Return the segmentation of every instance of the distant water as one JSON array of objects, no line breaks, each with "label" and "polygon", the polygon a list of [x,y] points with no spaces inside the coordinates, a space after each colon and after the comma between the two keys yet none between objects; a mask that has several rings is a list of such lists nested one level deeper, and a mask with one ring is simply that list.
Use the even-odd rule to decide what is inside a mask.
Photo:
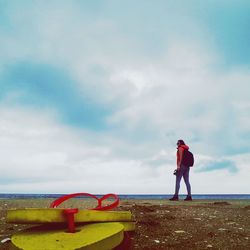
[{"label": "distant water", "polygon": [[[250,194],[194,194],[195,195],[192,195],[193,199],[202,200],[249,200],[250,198]],[[5,193],[0,194],[0,199],[31,199],[52,198],[56,199],[66,194],[25,194]],[[171,195],[155,194],[131,194],[123,195],[125,194],[121,194],[117,196],[121,199],[168,199],[173,196]],[[186,197],[186,195],[180,195],[179,197],[182,199]],[[101,197],[103,195],[96,195],[97,197]],[[79,197],[80,199],[84,198],[84,196],[83,197]]]}]

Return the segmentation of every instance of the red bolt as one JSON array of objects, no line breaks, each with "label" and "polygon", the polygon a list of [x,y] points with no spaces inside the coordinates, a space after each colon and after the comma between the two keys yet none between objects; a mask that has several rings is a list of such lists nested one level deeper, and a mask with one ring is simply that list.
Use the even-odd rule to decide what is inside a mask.
[{"label": "red bolt", "polygon": [[68,224],[68,232],[71,233],[75,233],[75,227],[74,218],[74,214],[78,213],[78,209],[76,208],[72,208],[74,209],[64,209],[64,213],[66,216]]}]

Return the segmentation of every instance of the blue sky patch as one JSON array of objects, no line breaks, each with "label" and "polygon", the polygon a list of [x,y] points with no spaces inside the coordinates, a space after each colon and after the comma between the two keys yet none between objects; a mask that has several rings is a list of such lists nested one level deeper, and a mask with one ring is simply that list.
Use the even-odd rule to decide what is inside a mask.
[{"label": "blue sky patch", "polygon": [[228,160],[220,160],[222,161],[217,161],[209,163],[205,165],[199,167],[199,169],[197,169],[197,172],[209,172],[217,170],[227,170],[231,173],[237,173],[239,171],[236,165],[232,161]]},{"label": "blue sky patch", "polygon": [[1,90],[1,99],[12,93],[15,93],[16,98],[12,101],[17,104],[33,106],[40,109],[45,108],[50,108],[53,110],[57,111],[63,122],[67,123],[69,125],[98,130],[106,128],[105,119],[110,113],[107,107],[102,106],[95,101],[88,93],[83,93],[76,84],[65,72],[50,65],[38,64],[27,62],[20,62],[8,68],[3,75],[0,86]]}]

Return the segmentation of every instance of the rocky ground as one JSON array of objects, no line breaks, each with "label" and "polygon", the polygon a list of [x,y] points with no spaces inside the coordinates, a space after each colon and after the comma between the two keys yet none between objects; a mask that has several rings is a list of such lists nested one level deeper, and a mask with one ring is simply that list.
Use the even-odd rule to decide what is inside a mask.
[{"label": "rocky ground", "polygon": [[133,237],[133,249],[148,249],[146,250],[167,249],[250,249],[250,205],[242,203],[241,205],[234,202],[217,202],[192,202],[187,204],[183,202],[175,202],[170,204],[170,202],[163,202],[159,204],[155,204],[150,202],[137,203],[132,205],[128,203],[127,205],[133,213],[137,222],[137,229]]},{"label": "rocky ground", "polygon": [[[131,249],[143,249],[147,250],[172,249],[250,249],[250,201],[201,201],[183,202],[185,201],[174,202],[159,200],[122,200],[118,210],[130,210],[133,214],[137,227],[135,233],[130,235],[131,241]],[[27,225],[8,224],[6,221],[6,213],[7,209],[15,208],[40,207],[44,208],[48,207],[51,201],[50,199],[31,199],[29,200],[0,200],[0,249],[9,249],[10,242],[7,240],[12,234],[31,226]],[[81,207],[82,201],[71,201],[67,204],[64,204],[65,207]],[[93,206],[93,201],[83,202],[89,208]]]}]

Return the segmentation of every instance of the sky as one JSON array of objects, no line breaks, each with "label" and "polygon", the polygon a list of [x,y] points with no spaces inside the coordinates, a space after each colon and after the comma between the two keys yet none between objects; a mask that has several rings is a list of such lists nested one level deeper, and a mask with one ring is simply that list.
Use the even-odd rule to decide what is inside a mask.
[{"label": "sky", "polygon": [[[214,0],[206,1],[192,0],[188,1],[172,0],[100,0],[84,1],[0,0],[0,193],[64,193],[87,192],[95,194],[115,193],[120,194],[170,194],[174,193],[175,177],[172,173],[176,167],[176,140],[183,139],[194,154],[195,164],[190,171],[190,178],[193,194],[250,194],[250,164],[250,28],[250,2],[246,0]],[[185,182],[181,182],[180,193],[186,194]]]}]

